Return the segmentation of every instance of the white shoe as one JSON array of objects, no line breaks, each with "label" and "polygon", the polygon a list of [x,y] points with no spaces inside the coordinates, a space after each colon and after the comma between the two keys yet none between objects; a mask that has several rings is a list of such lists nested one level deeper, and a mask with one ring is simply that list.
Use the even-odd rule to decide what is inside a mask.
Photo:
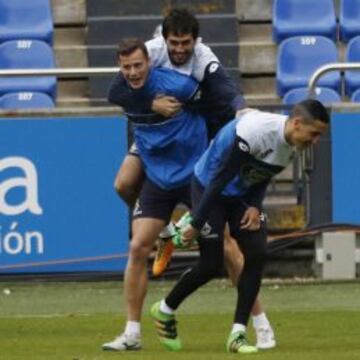
[{"label": "white shoe", "polygon": [[140,334],[126,334],[124,333],[114,339],[113,341],[106,343],[103,344],[102,347],[103,350],[122,351],[140,350],[141,348],[141,341]]},{"label": "white shoe", "polygon": [[270,349],[275,347],[276,345],[275,336],[274,338],[274,333],[270,325],[263,327],[255,328],[256,337],[257,341],[256,346],[259,349]]}]

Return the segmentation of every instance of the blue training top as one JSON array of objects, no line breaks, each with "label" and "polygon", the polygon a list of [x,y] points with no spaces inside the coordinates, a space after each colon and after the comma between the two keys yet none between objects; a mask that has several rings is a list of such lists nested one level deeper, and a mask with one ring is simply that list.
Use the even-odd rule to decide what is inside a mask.
[{"label": "blue training top", "polygon": [[251,110],[232,121],[223,127],[195,166],[194,174],[197,179],[204,187],[204,193],[193,219],[193,225],[200,230],[206,220],[207,209],[211,208],[213,203],[217,201],[222,197],[240,200],[248,205],[260,208],[269,180],[283,169],[292,161],[294,154],[294,148],[288,144],[285,138],[285,132],[286,116]]},{"label": "blue training top", "polygon": [[117,83],[112,86],[112,93],[116,94],[114,102],[123,107],[129,119],[133,124],[135,141],[143,164],[146,175],[150,180],[163,189],[168,190],[189,184],[195,164],[205,150],[208,143],[206,126],[204,118],[198,114],[190,111],[186,107],[173,117],[167,118],[148,110],[148,104],[157,96],[166,95],[175,97],[179,101],[186,104],[196,96],[198,89],[198,84],[193,78],[165,68],[152,68],[145,83],[141,89],[134,90],[130,88],[125,80],[117,78]]}]

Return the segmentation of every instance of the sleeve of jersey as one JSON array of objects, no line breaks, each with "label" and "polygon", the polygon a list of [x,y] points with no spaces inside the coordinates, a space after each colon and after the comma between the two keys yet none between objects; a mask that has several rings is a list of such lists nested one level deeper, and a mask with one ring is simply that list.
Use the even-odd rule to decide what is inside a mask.
[{"label": "sleeve of jersey", "polygon": [[262,209],[262,205],[265,195],[267,187],[269,183],[267,180],[266,182],[260,183],[252,186],[250,192],[248,196],[248,205],[255,207],[260,210]]},{"label": "sleeve of jersey", "polygon": [[211,208],[218,199],[226,185],[237,175],[241,165],[246,164],[251,159],[250,148],[247,142],[240,137],[236,137],[235,141],[224,158],[222,165],[208,185],[202,196],[198,209],[193,215],[192,227],[201,230],[207,219],[207,209]]},{"label": "sleeve of jersey", "polygon": [[[126,107],[130,100],[133,94],[127,85],[127,83],[122,73],[120,71],[113,79],[108,91],[107,98],[110,103],[126,108]],[[150,101],[146,101],[144,98],[144,103],[146,104],[146,108],[148,108],[150,113],[152,102]]]},{"label": "sleeve of jersey", "polygon": [[226,71],[222,65],[217,62],[210,62],[206,68],[204,76],[204,83],[207,87],[209,92],[213,94],[214,98],[218,99],[219,102],[229,103],[235,111],[242,109],[246,106],[245,100],[239,87]]}]

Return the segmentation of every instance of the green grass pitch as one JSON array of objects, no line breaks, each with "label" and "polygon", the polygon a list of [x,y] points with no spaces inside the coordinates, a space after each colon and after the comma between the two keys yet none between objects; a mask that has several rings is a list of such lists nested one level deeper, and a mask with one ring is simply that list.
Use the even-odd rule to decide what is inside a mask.
[{"label": "green grass pitch", "polygon": [[[225,353],[225,342],[231,325],[235,293],[226,281],[215,281],[206,286],[186,301],[178,312],[179,330],[184,346],[184,351],[171,354],[162,348],[158,342],[148,312],[150,304],[166,294],[172,283],[159,281],[151,283],[145,307],[145,314],[143,320],[143,351],[122,353],[103,352],[100,347],[103,342],[110,340],[122,330],[124,322],[123,300],[120,282],[72,283],[0,283],[0,359],[8,360],[17,359],[36,359],[100,360],[104,359],[165,360],[203,360],[232,359],[240,356],[268,360],[360,360],[360,283],[300,285],[267,285],[262,288],[262,298],[275,331],[278,344],[276,349],[264,351],[254,355],[243,355],[229,354]],[[253,341],[254,337],[250,326],[249,338]]]}]

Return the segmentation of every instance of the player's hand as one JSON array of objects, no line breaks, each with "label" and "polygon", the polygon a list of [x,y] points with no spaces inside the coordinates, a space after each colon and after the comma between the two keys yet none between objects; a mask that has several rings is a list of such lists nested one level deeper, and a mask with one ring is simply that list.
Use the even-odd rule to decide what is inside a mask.
[{"label": "player's hand", "polygon": [[189,224],[182,229],[181,230],[181,239],[184,244],[184,245],[189,246],[193,241],[193,240],[197,238],[200,232],[191,225]]},{"label": "player's hand", "polygon": [[249,207],[245,212],[241,220],[241,223],[240,228],[245,230],[254,231],[259,230],[260,226],[260,212],[257,208],[253,207]]},{"label": "player's hand", "polygon": [[172,117],[176,115],[181,109],[182,105],[175,97],[169,96],[158,96],[153,100],[151,108],[152,110],[153,111],[165,117]]}]

